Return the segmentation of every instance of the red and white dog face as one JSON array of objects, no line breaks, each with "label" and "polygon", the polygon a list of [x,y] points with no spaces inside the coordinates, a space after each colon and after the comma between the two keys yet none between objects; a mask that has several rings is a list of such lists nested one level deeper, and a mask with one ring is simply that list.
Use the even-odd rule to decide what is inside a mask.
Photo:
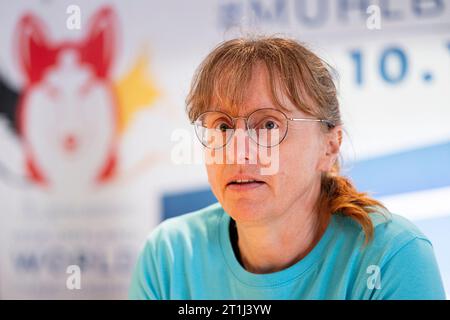
[{"label": "red and white dog face", "polygon": [[80,188],[84,189],[90,185],[103,181],[112,175],[115,167],[115,143],[117,123],[117,105],[112,83],[109,79],[109,71],[113,61],[115,28],[115,17],[111,9],[102,9],[93,16],[85,38],[79,41],[54,44],[48,40],[43,24],[36,16],[28,15],[22,18],[18,27],[18,54],[19,62],[27,79],[27,83],[21,95],[18,112],[19,130],[26,152],[28,169],[31,176],[35,181],[53,188],[62,188],[67,189]]}]

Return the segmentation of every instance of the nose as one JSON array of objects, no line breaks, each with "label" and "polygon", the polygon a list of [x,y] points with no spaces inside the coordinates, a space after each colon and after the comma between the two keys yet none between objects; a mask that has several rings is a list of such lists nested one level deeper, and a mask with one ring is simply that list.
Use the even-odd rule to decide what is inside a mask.
[{"label": "nose", "polygon": [[257,155],[256,154],[254,143],[251,142],[247,131],[246,122],[244,118],[238,118],[236,121],[234,134],[231,140],[226,147],[226,153],[227,163],[232,163],[243,164],[250,163],[253,155]]},{"label": "nose", "polygon": [[235,129],[237,129],[246,130],[247,128],[246,123],[246,119],[244,118],[235,118]]},{"label": "nose", "polygon": [[71,134],[67,134],[69,135],[66,135],[63,141],[63,145],[64,149],[68,152],[73,152],[77,149],[78,143],[78,141],[75,135]]}]

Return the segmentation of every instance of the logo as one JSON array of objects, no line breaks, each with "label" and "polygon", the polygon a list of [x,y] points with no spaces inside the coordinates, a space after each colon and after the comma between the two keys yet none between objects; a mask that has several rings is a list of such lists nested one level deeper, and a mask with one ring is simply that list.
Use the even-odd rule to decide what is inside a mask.
[{"label": "logo", "polygon": [[72,189],[85,190],[92,186],[101,185],[109,182],[117,176],[119,144],[120,138],[135,113],[144,108],[150,108],[158,95],[158,91],[146,71],[148,63],[145,54],[137,58],[133,68],[120,79],[113,79],[112,70],[117,56],[118,38],[118,19],[112,7],[103,7],[90,17],[86,26],[78,30],[82,35],[79,39],[54,41],[44,22],[34,14],[28,13],[22,16],[17,23],[15,51],[14,55],[18,68],[25,79],[23,87],[17,92],[0,78],[0,116],[8,119],[14,132],[18,138],[23,156],[24,180],[48,189]]}]

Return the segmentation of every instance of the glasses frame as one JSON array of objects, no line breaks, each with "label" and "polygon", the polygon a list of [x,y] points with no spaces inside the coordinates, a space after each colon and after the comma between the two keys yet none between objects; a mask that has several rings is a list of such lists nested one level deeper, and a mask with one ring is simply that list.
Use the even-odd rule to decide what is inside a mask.
[{"label": "glasses frame", "polygon": [[[244,120],[247,132],[251,131],[248,124],[248,119],[255,113],[262,110],[269,110],[278,112],[282,114],[287,120],[286,125],[286,131],[284,135],[277,144],[270,146],[265,146],[258,143],[252,136],[253,135],[248,134],[249,138],[259,146],[270,148],[280,145],[285,139],[288,133],[289,125],[289,121],[317,122],[324,123],[330,128],[336,127],[330,120],[323,119],[305,118],[296,118],[288,117],[283,111],[273,108],[261,108],[253,111],[245,117],[233,117],[226,113],[222,111],[214,110],[206,111],[202,113],[193,121],[191,121],[191,125],[194,125],[194,130],[198,139],[203,146],[209,149],[218,150],[224,148],[229,142],[235,133],[237,120],[242,119]],[[208,113],[222,113],[228,118],[232,120],[233,127],[229,130],[233,130],[233,134],[231,134],[227,141],[220,147],[214,148],[208,146],[204,144],[197,131],[196,128],[197,127],[196,123],[198,119]]]}]

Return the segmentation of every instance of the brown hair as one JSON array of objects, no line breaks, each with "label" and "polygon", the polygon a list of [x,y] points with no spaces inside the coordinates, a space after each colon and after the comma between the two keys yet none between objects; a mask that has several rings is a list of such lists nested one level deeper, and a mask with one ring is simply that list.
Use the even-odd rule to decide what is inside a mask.
[{"label": "brown hair", "polygon": [[[293,39],[274,37],[257,37],[255,38],[239,38],[223,42],[208,55],[196,71],[186,102],[188,115],[191,121],[195,120],[201,113],[215,107],[214,104],[225,105],[231,108],[238,108],[245,98],[247,86],[251,79],[253,69],[257,63],[263,63],[268,72],[270,86],[273,103],[281,109],[285,109],[282,104],[276,91],[279,87],[296,107],[307,114],[322,119],[328,120],[332,125],[327,127],[326,130],[342,124],[336,88],[333,79],[330,66],[304,45]],[[340,213],[350,217],[360,224],[366,234],[366,244],[373,238],[373,225],[368,213],[376,211],[375,206],[386,209],[380,202],[370,197],[365,193],[358,192],[349,179],[341,175],[339,162],[337,159],[331,172],[323,173],[321,180],[321,193],[318,200],[317,207],[322,219],[328,219],[332,213]]]}]

